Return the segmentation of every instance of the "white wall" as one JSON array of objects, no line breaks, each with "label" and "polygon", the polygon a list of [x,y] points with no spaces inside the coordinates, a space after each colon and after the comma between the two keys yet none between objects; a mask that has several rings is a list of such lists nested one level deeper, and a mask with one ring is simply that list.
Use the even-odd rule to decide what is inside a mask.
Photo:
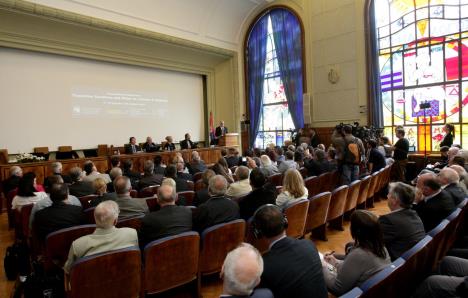
[{"label": "white wall", "polygon": [[[166,135],[172,135],[176,141],[183,139],[184,132],[190,132],[193,140],[204,140],[204,116],[202,79],[200,75],[161,70],[71,57],[5,48],[0,48],[0,92],[3,106],[0,110],[0,148],[8,148],[9,153],[30,152],[35,146],[48,146],[51,152],[61,145],[72,145],[75,149],[95,147],[99,144],[108,144],[121,145],[128,142],[128,136],[134,136],[142,143],[147,136],[152,136],[155,142],[161,142]],[[107,115],[84,117],[74,117],[73,110],[76,106],[71,93],[98,94],[106,91],[112,93],[140,94],[147,98],[167,99],[167,104],[155,102],[149,108],[157,110],[155,115],[138,116],[130,115]],[[127,108],[111,108],[110,112],[116,112],[128,109]]]}]

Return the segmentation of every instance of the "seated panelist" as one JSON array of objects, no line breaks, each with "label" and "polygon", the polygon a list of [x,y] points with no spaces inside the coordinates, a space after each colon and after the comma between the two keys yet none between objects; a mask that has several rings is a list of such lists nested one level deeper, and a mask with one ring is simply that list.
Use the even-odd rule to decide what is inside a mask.
[{"label": "seated panelist", "polygon": [[144,142],[143,148],[145,152],[154,152],[159,151],[159,146],[154,143],[151,137],[148,136],[145,143]]},{"label": "seated panelist", "polygon": [[191,137],[189,133],[186,133],[183,141],[180,142],[181,149],[190,149],[197,148],[197,143],[195,143],[191,141]]},{"label": "seated panelist", "polygon": [[175,149],[175,145],[174,145],[172,136],[166,136],[166,142],[163,147],[163,150],[168,151],[174,151]]},{"label": "seated panelist", "polygon": [[143,151],[142,150],[141,148],[136,142],[136,138],[134,137],[130,137],[129,142],[128,144],[125,144],[125,154],[132,154]]}]

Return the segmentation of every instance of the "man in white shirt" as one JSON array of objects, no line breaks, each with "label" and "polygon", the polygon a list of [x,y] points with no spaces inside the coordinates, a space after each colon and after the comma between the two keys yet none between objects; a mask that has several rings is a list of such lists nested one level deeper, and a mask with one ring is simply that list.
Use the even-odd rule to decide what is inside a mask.
[{"label": "man in white shirt", "polygon": [[230,184],[230,185],[226,193],[226,196],[233,198],[237,198],[245,195],[251,192],[252,190],[249,179],[249,170],[250,169],[245,166],[240,166],[236,169],[235,174],[237,177],[238,181],[234,183]]}]

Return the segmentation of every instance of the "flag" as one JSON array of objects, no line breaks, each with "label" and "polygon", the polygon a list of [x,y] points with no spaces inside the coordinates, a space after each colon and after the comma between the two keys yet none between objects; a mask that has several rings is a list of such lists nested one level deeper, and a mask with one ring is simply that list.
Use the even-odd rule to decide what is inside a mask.
[{"label": "flag", "polygon": [[210,137],[210,145],[214,140],[214,136],[215,138],[214,131],[214,124],[213,115],[211,111],[210,110],[209,121]]}]

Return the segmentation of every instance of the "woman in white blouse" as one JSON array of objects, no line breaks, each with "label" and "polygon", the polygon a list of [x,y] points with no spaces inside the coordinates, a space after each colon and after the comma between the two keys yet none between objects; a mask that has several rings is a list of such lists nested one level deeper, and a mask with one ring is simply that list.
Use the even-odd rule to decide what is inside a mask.
[{"label": "woman in white blouse", "polygon": [[276,203],[279,207],[284,208],[290,204],[301,199],[308,199],[308,189],[304,186],[304,182],[302,177],[299,171],[295,169],[288,169],[285,174],[283,181],[283,188],[281,193],[277,196]]},{"label": "woman in white blouse", "polygon": [[19,182],[18,187],[17,195],[13,198],[12,203],[12,209],[17,209],[20,211],[22,206],[30,204],[34,204],[39,201],[48,197],[45,192],[38,192],[34,186],[36,182],[36,177],[34,173],[30,172],[23,175]]}]

